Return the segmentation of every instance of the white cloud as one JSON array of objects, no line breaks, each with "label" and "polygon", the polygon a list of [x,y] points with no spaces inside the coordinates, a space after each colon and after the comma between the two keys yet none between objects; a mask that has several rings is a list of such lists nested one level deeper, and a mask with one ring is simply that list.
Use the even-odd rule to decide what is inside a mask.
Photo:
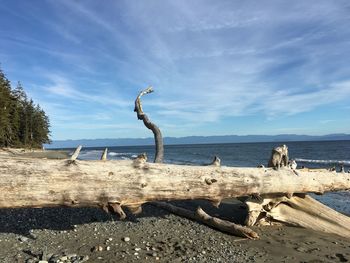
[{"label": "white cloud", "polygon": [[[81,102],[86,109],[91,105],[105,106],[119,110],[118,114],[134,118],[132,110],[135,97],[141,89],[153,84],[156,93],[143,98],[145,109],[152,119],[169,127],[178,124],[191,123],[191,127],[212,122],[221,123],[223,117],[233,121],[236,116],[258,116],[263,119],[283,118],[332,106],[336,103],[345,101],[350,94],[348,78],[350,71],[347,59],[349,55],[350,27],[344,1],[319,1],[315,3],[301,1],[287,2],[274,1],[270,4],[246,1],[238,4],[231,1],[152,1],[132,3],[110,1],[96,9],[96,2],[77,2],[66,0],[61,3],[47,2],[53,9],[55,16],[45,27],[52,28],[60,38],[57,46],[25,35],[13,36],[13,42],[31,49],[40,50],[43,56],[50,55],[47,64],[50,72],[65,72],[53,74],[44,73],[45,83],[41,87],[49,93],[48,97],[65,98],[67,103],[77,104]],[[59,65],[52,62],[52,58],[61,61]],[[80,116],[72,111],[72,116]],[[66,29],[67,24],[73,25]]]},{"label": "white cloud", "polygon": [[47,74],[46,78],[47,77],[51,83],[43,88],[50,93],[71,99],[72,100],[78,100],[101,104],[108,104],[122,108],[131,106],[133,102],[121,98],[115,93],[111,96],[107,96],[103,94],[105,92],[102,90],[96,90],[90,91],[82,90],[82,86],[79,90],[73,86],[72,82],[66,78],[56,74]]},{"label": "white cloud", "polygon": [[335,83],[316,91],[311,92],[291,94],[292,93],[287,91],[283,91],[273,94],[272,94],[262,101],[261,110],[265,111],[268,116],[272,117],[280,115],[291,115],[299,113],[306,112],[318,107],[323,106],[329,105],[335,102],[344,100],[344,98],[348,98],[350,95],[350,80]]}]

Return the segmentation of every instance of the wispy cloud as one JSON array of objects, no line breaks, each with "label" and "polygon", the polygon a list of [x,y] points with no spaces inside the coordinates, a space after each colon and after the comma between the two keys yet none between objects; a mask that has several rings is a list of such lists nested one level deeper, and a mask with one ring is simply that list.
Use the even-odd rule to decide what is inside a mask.
[{"label": "wispy cloud", "polygon": [[323,124],[327,124],[332,123],[337,121],[332,119],[327,119],[325,120],[321,120],[320,123]]},{"label": "wispy cloud", "polygon": [[326,88],[320,89],[316,91],[304,93],[300,93],[292,94],[291,91],[283,91],[273,94],[266,98],[261,105],[261,109],[265,111],[267,115],[272,116],[281,115],[291,115],[295,114],[309,111],[320,106],[326,106],[338,101],[341,101],[350,96],[350,80],[342,82],[331,84]]},{"label": "wispy cloud", "polygon": [[[103,5],[90,1],[79,2],[64,0],[59,3],[44,1],[45,13],[39,4],[16,6],[17,13],[10,12],[0,18],[1,25],[10,20],[17,25],[15,30],[1,26],[0,60],[4,49],[8,56],[22,60],[13,71],[18,72],[15,77],[34,86],[38,100],[73,105],[65,109],[54,108],[76,122],[82,115],[78,109],[99,113],[106,111],[107,119],[100,115],[96,124],[101,130],[95,135],[101,137],[105,129],[111,129],[106,122],[122,122],[129,128],[136,122],[132,108],[135,97],[141,89],[153,84],[156,92],[143,98],[145,109],[157,123],[161,124],[168,133],[185,135],[186,131],[195,132],[200,128],[202,133],[214,131],[223,134],[235,122],[242,117],[266,120],[264,130],[274,133],[269,126],[273,121],[275,130],[285,127],[285,121],[297,118],[306,128],[311,126],[303,120],[303,114],[320,115],[329,108],[335,109],[337,104],[344,104],[337,117],[327,116],[326,120],[341,118],[346,110],[346,101],[350,94],[350,69],[349,64],[350,22],[348,18],[349,5],[348,1],[332,1],[321,0],[316,3],[301,1],[288,2],[274,1],[268,4],[261,2],[203,1],[158,1],[130,3],[126,1],[105,1]],[[81,130],[87,130],[96,119],[80,122]],[[39,74],[35,77],[24,75],[25,70],[33,70]],[[64,126],[64,118],[56,121]],[[13,5],[3,9],[14,10]],[[49,13],[51,20],[44,19]]]},{"label": "wispy cloud", "polygon": [[62,97],[68,98],[71,100],[80,100],[93,103],[104,104],[109,104],[115,106],[121,107],[121,108],[125,107],[129,107],[132,105],[132,101],[129,101],[121,98],[114,92],[113,96],[107,96],[102,93],[105,93],[97,89],[91,91],[85,90],[79,90],[74,87],[70,80],[66,78],[56,74],[49,74],[45,77],[47,77],[51,83],[50,85],[42,87],[48,92]]}]

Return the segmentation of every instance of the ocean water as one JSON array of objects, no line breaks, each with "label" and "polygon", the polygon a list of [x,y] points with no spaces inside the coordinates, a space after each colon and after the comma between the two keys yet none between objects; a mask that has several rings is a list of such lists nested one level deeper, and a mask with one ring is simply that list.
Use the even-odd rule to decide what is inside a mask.
[{"label": "ocean water", "polygon": [[[267,142],[269,143],[241,143],[219,144],[172,145],[165,145],[165,151],[164,162],[167,163],[197,165],[207,164],[211,162],[216,154],[221,160],[222,165],[229,166],[255,167],[260,164],[267,165],[271,152],[272,148],[284,143],[277,142],[275,143]],[[294,159],[298,162],[298,167],[304,166],[310,168],[328,168],[336,165],[337,171],[342,163],[347,171],[350,169],[350,141],[314,141],[312,142],[285,142],[289,149],[289,153],[290,159]],[[108,147],[108,159],[132,159],[141,153],[146,153],[151,162],[154,158],[154,146],[124,146],[118,147],[114,146]],[[328,193],[321,196],[314,196],[315,198],[339,211],[350,215],[350,192],[344,192]],[[87,160],[94,160],[99,159],[105,147],[98,148],[83,148],[79,156],[80,159]]]}]

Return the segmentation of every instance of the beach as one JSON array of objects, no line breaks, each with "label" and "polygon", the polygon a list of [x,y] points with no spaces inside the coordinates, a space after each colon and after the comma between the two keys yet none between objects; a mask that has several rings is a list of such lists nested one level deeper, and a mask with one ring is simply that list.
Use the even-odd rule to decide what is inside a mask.
[{"label": "beach", "polygon": [[33,149],[15,148],[17,149],[9,148],[2,148],[4,149],[0,149],[0,158],[3,157],[17,157],[32,158],[36,158],[57,159],[64,159],[69,157],[69,151],[63,150],[51,150],[37,149]]},{"label": "beach", "polygon": [[[290,226],[270,226],[252,227],[261,237],[257,240],[250,240],[237,237],[226,234],[199,223],[172,214],[149,204],[144,204],[142,214],[135,216],[129,213],[126,220],[120,221],[116,216],[107,214],[102,209],[94,208],[42,208],[0,209],[0,262],[8,263],[17,262],[93,262],[249,262],[350,262],[350,240],[338,236]],[[222,201],[218,209],[205,200],[171,202],[175,204],[193,210],[200,206],[210,215],[242,224],[246,213],[242,203],[235,199]],[[23,157],[62,159],[68,157],[72,150],[49,151],[35,150],[12,150],[0,152],[0,156],[4,158]],[[338,210],[346,212],[349,206],[345,199],[343,204]],[[88,149],[81,157],[91,156],[91,152],[97,154],[96,150]],[[108,156],[112,157],[121,156],[116,153]],[[331,206],[334,199],[340,196],[331,199]],[[135,153],[129,152],[130,157]]]},{"label": "beach", "polygon": [[197,262],[247,263],[252,262],[287,263],[350,262],[350,5],[350,1],[185,1],[107,1],[79,0],[43,1],[7,0],[0,3],[0,263]]},{"label": "beach", "polygon": [[[174,215],[149,205],[144,205],[142,214],[137,217],[130,214],[127,220],[121,221],[99,209],[89,208],[57,208],[0,210],[0,261],[5,263],[20,262],[37,262],[41,260],[52,262],[60,262],[56,259],[73,259],[65,262],[84,262],[79,259],[87,262],[258,262],[350,262],[350,241],[344,238],[333,235],[300,228],[283,226],[266,226],[253,228],[260,236],[260,240],[248,240],[232,236],[195,222]],[[205,201],[189,201],[187,202],[177,202],[177,205],[193,209],[199,205],[210,214],[238,222],[242,219],[244,212],[236,202],[224,202],[218,210]]]}]

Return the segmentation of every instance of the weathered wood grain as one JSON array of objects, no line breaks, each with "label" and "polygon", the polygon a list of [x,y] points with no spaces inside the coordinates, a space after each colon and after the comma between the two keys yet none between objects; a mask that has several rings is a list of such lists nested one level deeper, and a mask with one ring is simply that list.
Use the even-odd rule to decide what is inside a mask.
[{"label": "weathered wood grain", "polygon": [[128,160],[116,161],[83,161],[77,160],[73,163],[62,160],[29,159],[21,158],[0,158],[0,208],[62,206],[99,206],[110,203],[133,207],[149,201],[192,199],[207,199],[216,203],[225,198],[244,196],[253,194],[268,195],[287,193],[323,192],[350,189],[350,174],[321,171],[314,172],[306,171],[299,171],[299,177],[290,169],[275,170],[260,168],[243,168],[208,166],[195,166],[148,163],[137,163]]}]

